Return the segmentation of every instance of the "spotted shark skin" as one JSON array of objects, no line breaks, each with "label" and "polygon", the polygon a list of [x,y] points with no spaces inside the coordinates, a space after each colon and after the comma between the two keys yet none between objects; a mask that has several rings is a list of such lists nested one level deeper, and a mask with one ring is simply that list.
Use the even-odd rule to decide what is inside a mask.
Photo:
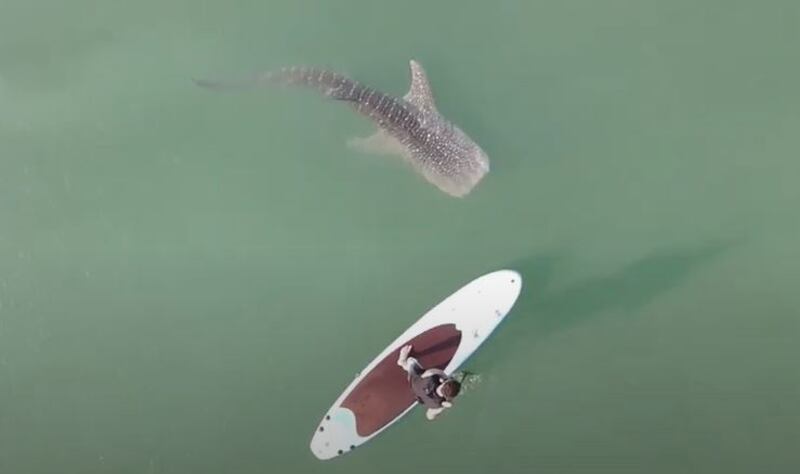
[{"label": "spotted shark skin", "polygon": [[409,92],[401,98],[377,90],[336,72],[312,67],[289,67],[255,76],[242,81],[224,82],[201,80],[195,81],[198,85],[213,89],[237,89],[270,84],[294,85],[315,89],[326,97],[347,104],[374,123],[378,129],[377,133],[369,137],[350,140],[352,146],[366,152],[396,154],[404,158],[414,170],[446,194],[456,197],[464,197],[474,188],[489,170],[489,159],[483,150],[458,127],[443,117],[437,110],[426,73],[418,62],[410,60],[411,84]]}]

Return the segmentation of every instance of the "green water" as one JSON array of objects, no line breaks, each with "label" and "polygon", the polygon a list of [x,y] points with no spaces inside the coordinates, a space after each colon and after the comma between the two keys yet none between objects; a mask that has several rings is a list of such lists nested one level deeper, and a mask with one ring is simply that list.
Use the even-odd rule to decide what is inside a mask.
[{"label": "green water", "polygon": [[[800,267],[798,203],[800,196],[800,8],[795,1],[584,0],[519,2],[402,1],[107,1],[3,0],[0,10],[0,473],[400,473],[419,472],[496,473],[795,473],[800,465]],[[353,454],[325,464],[314,459],[307,445],[318,419],[358,370],[429,307],[473,277],[506,266],[521,271],[527,283],[514,313],[467,367],[481,378],[448,415],[430,424],[417,412]],[[406,92],[410,57],[427,68],[440,109],[487,150],[493,170],[465,200],[451,199],[409,171],[398,159],[354,153],[344,142],[371,132],[370,125],[350,111],[298,90],[216,95],[193,87],[190,78],[248,72],[290,64],[327,65],[392,93]]]}]

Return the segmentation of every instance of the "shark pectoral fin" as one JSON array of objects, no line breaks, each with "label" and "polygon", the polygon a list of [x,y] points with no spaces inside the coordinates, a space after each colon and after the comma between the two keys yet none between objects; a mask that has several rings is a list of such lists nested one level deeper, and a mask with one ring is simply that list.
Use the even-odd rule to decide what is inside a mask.
[{"label": "shark pectoral fin", "polygon": [[358,137],[352,138],[347,142],[349,147],[364,153],[373,154],[403,154],[405,148],[397,139],[380,130],[368,137]]}]

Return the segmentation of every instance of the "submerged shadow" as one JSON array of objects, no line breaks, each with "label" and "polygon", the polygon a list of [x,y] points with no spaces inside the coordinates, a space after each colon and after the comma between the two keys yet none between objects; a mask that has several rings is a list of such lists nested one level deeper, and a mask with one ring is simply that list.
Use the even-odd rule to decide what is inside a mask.
[{"label": "submerged shadow", "polygon": [[544,337],[554,332],[580,324],[607,311],[614,310],[634,311],[643,307],[659,296],[678,286],[700,267],[726,251],[731,245],[727,243],[717,243],[685,248],[668,249],[654,253],[631,263],[612,273],[605,276],[587,278],[560,289],[548,289],[559,264],[565,257],[558,255],[548,255],[535,257],[512,263],[509,267],[518,270],[526,281],[514,311],[521,317],[515,319],[515,338],[523,337],[528,338],[533,334],[537,337]]}]

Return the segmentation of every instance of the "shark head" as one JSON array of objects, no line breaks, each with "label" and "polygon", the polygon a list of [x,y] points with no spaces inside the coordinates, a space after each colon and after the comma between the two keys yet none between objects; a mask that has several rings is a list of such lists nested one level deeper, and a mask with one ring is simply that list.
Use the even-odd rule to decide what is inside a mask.
[{"label": "shark head", "polygon": [[415,106],[422,114],[440,123],[445,127],[449,139],[444,145],[448,150],[449,164],[438,169],[425,172],[426,177],[448,194],[457,197],[462,197],[468,194],[489,170],[489,158],[483,149],[476,143],[462,130],[457,126],[443,119],[437,109],[428,78],[426,72],[418,61],[413,60],[409,62],[411,81],[410,89],[403,99]]}]

